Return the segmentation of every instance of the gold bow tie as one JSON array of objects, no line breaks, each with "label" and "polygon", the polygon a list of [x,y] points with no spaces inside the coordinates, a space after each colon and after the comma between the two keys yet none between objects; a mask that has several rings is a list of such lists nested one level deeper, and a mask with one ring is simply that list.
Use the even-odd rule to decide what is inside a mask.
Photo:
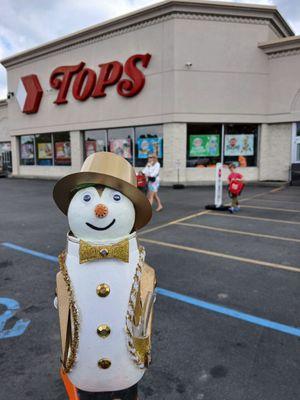
[{"label": "gold bow tie", "polygon": [[80,240],[79,255],[79,260],[80,264],[95,260],[110,258],[116,258],[127,263],[129,262],[129,242],[127,239],[112,245],[103,246],[101,245],[92,245],[84,241]]}]

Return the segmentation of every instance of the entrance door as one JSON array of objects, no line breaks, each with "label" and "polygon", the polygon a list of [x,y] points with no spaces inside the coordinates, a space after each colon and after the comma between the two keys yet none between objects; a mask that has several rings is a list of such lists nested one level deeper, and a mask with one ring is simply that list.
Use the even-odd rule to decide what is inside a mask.
[{"label": "entrance door", "polygon": [[300,123],[299,122],[293,124],[292,142],[292,162],[291,166],[290,183],[293,185],[300,185]]},{"label": "entrance door", "polygon": [[295,148],[294,153],[295,151],[294,158],[294,162],[296,163],[300,163],[300,137],[297,137],[295,140],[294,146]]},{"label": "entrance door", "polygon": [[300,124],[299,122],[294,124],[293,134],[292,147],[292,163],[299,163],[300,165]]},{"label": "entrance door", "polygon": [[7,173],[11,173],[12,171],[12,155],[11,151],[7,151],[2,153],[3,159],[3,167],[5,172]]}]

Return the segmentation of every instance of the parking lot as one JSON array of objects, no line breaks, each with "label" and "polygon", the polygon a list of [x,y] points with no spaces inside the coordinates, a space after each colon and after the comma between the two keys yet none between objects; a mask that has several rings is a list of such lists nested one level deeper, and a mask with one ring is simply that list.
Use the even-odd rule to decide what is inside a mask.
[{"label": "parking lot", "polygon": [[[162,187],[161,198],[165,207],[161,213],[155,213],[150,224],[139,233],[140,243],[146,247],[146,261],[157,270],[158,292],[154,325],[153,352],[153,363],[140,384],[140,399],[163,400],[295,400],[300,398],[300,314],[299,310],[300,288],[300,187],[249,185],[243,192],[240,213],[232,215],[226,212],[206,211],[205,205],[213,202],[214,191],[212,187],[199,187],[176,190]],[[68,228],[66,218],[55,206],[52,199],[53,181],[0,179],[0,207],[0,377],[0,400],[27,399],[42,400],[67,399],[58,374],[60,343],[57,313],[53,306],[55,275],[58,271],[56,257],[63,249]]]}]

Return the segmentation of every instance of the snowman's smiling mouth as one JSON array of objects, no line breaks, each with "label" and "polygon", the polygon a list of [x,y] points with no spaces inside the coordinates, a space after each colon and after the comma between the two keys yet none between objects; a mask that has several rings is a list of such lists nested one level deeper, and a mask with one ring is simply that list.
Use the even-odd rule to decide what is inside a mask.
[{"label": "snowman's smiling mouth", "polygon": [[108,229],[115,223],[115,219],[113,219],[113,220],[110,224],[105,227],[97,227],[87,222],[86,221],[86,225],[92,229],[99,231],[107,230]]}]

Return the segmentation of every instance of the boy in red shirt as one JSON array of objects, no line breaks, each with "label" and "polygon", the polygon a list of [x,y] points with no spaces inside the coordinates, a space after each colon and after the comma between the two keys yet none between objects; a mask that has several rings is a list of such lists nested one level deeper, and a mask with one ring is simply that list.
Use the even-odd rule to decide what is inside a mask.
[{"label": "boy in red shirt", "polygon": [[239,173],[236,172],[236,167],[234,164],[230,164],[229,167],[230,173],[228,177],[229,189],[229,193],[232,200],[232,204],[229,210],[231,213],[239,211],[240,209],[238,201],[238,197],[240,194],[244,186],[243,181],[243,175]]}]

